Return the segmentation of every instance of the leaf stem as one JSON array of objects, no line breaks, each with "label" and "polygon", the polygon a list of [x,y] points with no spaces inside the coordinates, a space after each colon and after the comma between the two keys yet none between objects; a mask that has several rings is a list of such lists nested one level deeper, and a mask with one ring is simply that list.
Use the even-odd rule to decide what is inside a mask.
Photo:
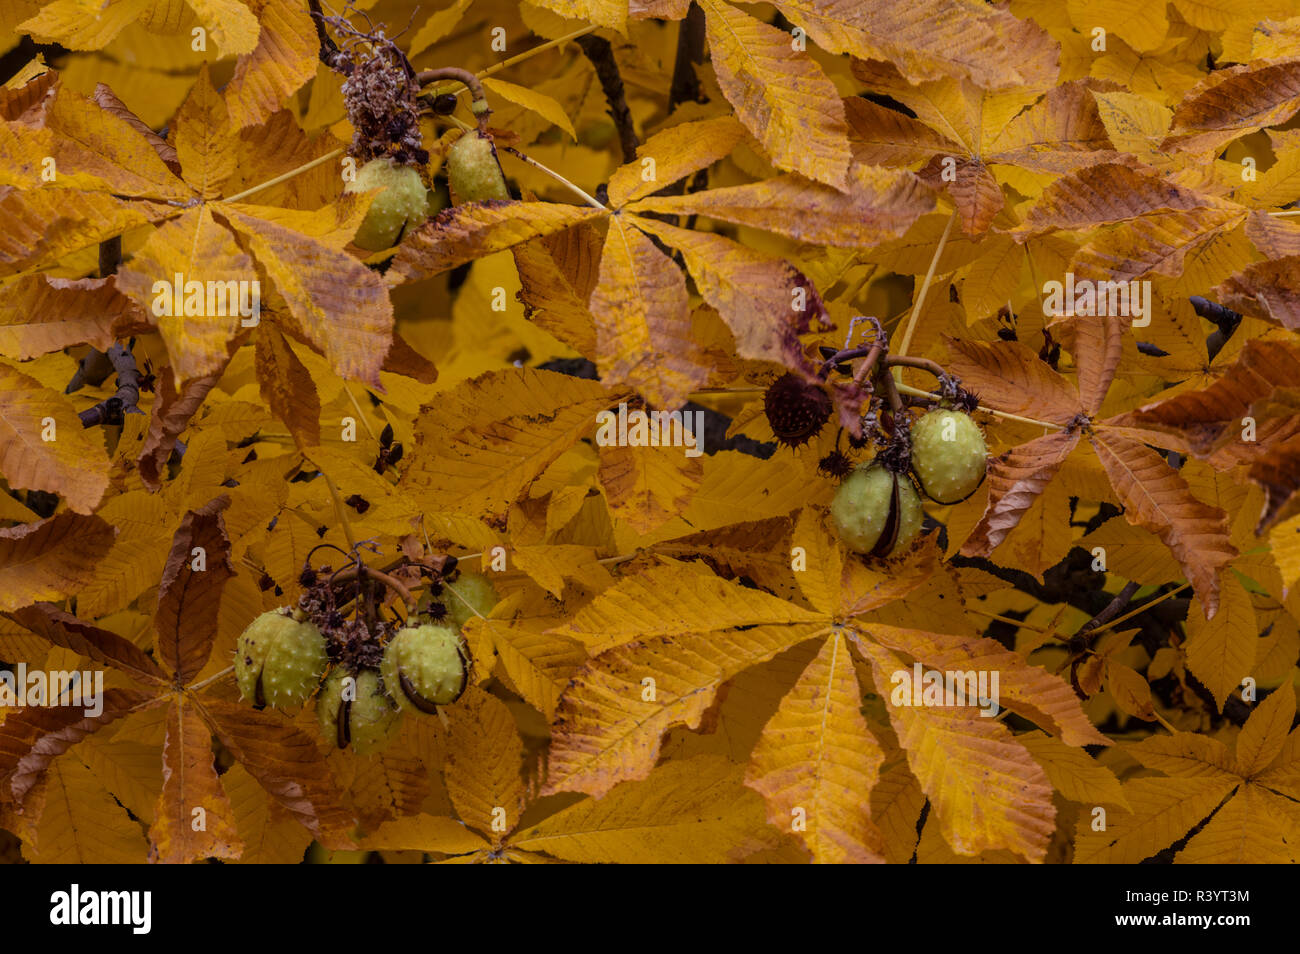
[{"label": "leaf stem", "polygon": [[[1006,420],[1059,430],[1063,430],[1064,426],[1054,423],[1017,415],[980,405],[977,409]],[[919,397],[933,397],[932,393],[900,383],[896,385],[898,393]]]},{"label": "leaf stem", "polygon": [[251,187],[233,196],[225,197],[220,201],[227,202],[237,202],[255,193],[278,184],[341,155],[345,150],[341,147],[272,179]]},{"label": "leaf stem", "polygon": [[610,211],[607,207],[576,185],[558,173],[550,169],[539,162],[508,146],[501,146],[502,151],[509,153],[540,170],[564,185],[581,198],[589,205],[606,212]]},{"label": "leaf stem", "polygon": [[1129,612],[1092,630],[1094,638],[1096,634],[1115,627],[1124,622],[1144,612],[1167,599],[1181,592],[1190,586],[1190,582],[1185,582],[1177,587],[1146,602]]},{"label": "leaf stem", "polygon": [[[916,328],[917,319],[925,301],[943,250],[959,214],[958,210],[954,209],[937,246],[905,327],[902,342],[895,352],[895,356],[906,356]],[[901,383],[902,370],[897,368],[894,373],[895,380]]]}]

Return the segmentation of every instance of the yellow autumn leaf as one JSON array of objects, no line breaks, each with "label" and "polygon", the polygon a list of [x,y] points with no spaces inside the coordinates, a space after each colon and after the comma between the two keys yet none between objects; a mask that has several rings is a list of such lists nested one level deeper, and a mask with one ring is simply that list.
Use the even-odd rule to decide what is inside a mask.
[{"label": "yellow autumn leaf", "polygon": [[721,88],[742,123],[759,140],[776,166],[841,189],[847,189],[846,175],[850,159],[844,110],[835,86],[810,56],[795,51],[787,33],[764,23],[721,0],[702,0],[713,64]]},{"label": "yellow autumn leaf", "polygon": [[860,692],[845,636],[837,630],[826,639],[818,655],[783,699],[759,738],[746,771],[745,784],[759,792],[766,800],[769,822],[779,829],[791,825],[819,863],[883,862],[883,841],[870,816],[870,801],[863,797],[874,788],[885,754],[868,729],[860,710]]}]

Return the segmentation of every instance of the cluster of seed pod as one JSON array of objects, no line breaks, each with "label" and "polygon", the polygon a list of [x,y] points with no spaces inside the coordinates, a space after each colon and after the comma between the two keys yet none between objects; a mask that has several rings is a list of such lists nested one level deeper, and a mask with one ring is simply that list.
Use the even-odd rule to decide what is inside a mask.
[{"label": "cluster of seed pod", "polygon": [[[854,374],[854,385],[870,396],[862,416],[863,436],[850,442],[860,448],[873,439],[879,450],[871,460],[857,466],[838,448],[821,461],[820,470],[842,480],[829,509],[837,533],[851,550],[876,557],[889,557],[908,547],[921,529],[925,514],[922,495],[943,506],[958,503],[973,494],[985,479],[988,449],[982,432],[970,416],[978,400],[935,363],[927,360],[890,358],[884,330],[875,319],[867,319],[876,325],[876,337],[869,345],[855,349],[821,348],[825,360],[820,377],[786,373],[766,390],[763,407],[771,430],[781,443],[796,448],[818,434],[835,411],[824,377],[833,369],[844,375]],[[940,377],[939,405],[911,418],[889,377],[891,363],[923,367]],[[866,359],[855,374],[849,362],[855,359]],[[878,391],[882,391],[892,399],[887,404]]]},{"label": "cluster of seed pod", "polygon": [[[320,731],[327,742],[363,755],[381,750],[397,732],[404,714],[429,715],[458,699],[466,686],[469,657],[459,630],[470,617],[487,614],[498,600],[491,582],[479,574],[457,573],[454,558],[442,557],[428,563],[400,562],[408,572],[418,571],[429,596],[418,605],[406,586],[385,571],[365,566],[354,551],[343,569],[305,567],[301,579],[304,589],[296,607],[284,607],[261,614],[247,627],[238,640],[233,667],[243,700],[255,706],[295,710],[313,697]],[[382,601],[375,592],[395,591],[407,608],[406,618],[390,622],[381,618]],[[450,607],[437,599],[445,589],[451,589]]]}]

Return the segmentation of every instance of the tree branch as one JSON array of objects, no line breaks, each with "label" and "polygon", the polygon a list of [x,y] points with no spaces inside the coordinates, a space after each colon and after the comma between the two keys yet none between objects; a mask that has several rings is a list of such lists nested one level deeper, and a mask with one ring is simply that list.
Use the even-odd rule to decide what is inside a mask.
[{"label": "tree branch", "polygon": [[119,342],[110,347],[106,355],[117,375],[116,381],[118,388],[114,395],[78,414],[84,428],[102,424],[121,424],[126,413],[144,413],[137,410],[143,376],[130,349]]},{"label": "tree branch", "polygon": [[670,113],[679,105],[685,102],[707,102],[694,66],[704,63],[705,21],[703,11],[696,3],[692,3],[686,16],[680,23],[674,70],[667,109]]},{"label": "tree branch", "polygon": [[575,40],[594,67],[608,105],[608,111],[619,135],[624,163],[633,162],[640,141],[635,130],[630,110],[627,104],[623,81],[610,42],[602,37],[589,34],[579,37]]}]

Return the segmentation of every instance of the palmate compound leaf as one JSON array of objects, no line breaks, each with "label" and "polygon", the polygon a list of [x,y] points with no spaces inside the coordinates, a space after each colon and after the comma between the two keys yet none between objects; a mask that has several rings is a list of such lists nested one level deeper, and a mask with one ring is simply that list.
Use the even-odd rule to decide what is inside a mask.
[{"label": "palmate compound leaf", "polygon": [[769,824],[782,829],[798,818],[805,824],[794,829],[818,863],[883,863],[883,839],[870,816],[870,801],[863,796],[874,789],[885,754],[861,714],[861,696],[846,636],[838,629],[828,636],[815,659],[810,663],[764,727],[746,770],[745,783],[765,798]]},{"label": "palmate compound leaf", "polygon": [[720,87],[742,123],[761,142],[774,165],[842,190],[847,187],[846,175],[850,159],[843,105],[833,83],[809,54],[795,50],[789,35],[720,0],[702,0],[712,64]]},{"label": "palmate compound leaf", "polygon": [[1289,732],[1295,711],[1295,690],[1288,682],[1259,703],[1238,736],[1235,758],[1220,741],[1188,731],[1152,737],[1127,747],[1127,751],[1147,767],[1166,773],[1166,778],[1136,778],[1123,785],[1132,810],[1115,814],[1102,832],[1081,821],[1075,852],[1075,863],[1137,863],[1172,845],[1203,823],[1175,858],[1176,863],[1295,863],[1300,857],[1300,830],[1294,805],[1299,733]]},{"label": "palmate compound leaf", "polygon": [[891,700],[892,674],[912,672],[904,658],[866,636],[852,635],[854,646],[871,664],[878,693],[885,698],[891,723],[906,754],[909,766],[937,812],[943,837],[958,854],[975,855],[987,850],[1006,849],[1035,862],[1043,860],[1054,826],[1056,811],[1051,799],[1052,790],[1043,770],[1000,722],[982,716],[979,709],[968,706],[938,707],[898,705]]}]

